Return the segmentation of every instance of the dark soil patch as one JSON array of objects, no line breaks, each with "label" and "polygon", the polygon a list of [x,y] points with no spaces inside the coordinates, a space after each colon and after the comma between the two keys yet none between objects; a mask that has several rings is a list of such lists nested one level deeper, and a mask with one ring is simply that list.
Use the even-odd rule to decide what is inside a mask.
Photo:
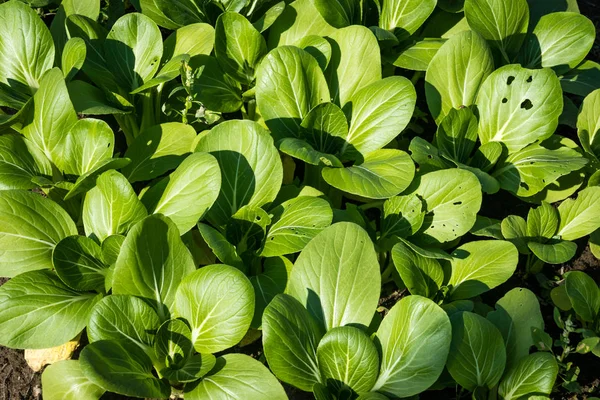
[{"label": "dark soil patch", "polygon": [[[36,400],[41,399],[41,374],[33,372],[26,363],[23,350],[15,350],[0,346],[0,400]],[[4,278],[0,278],[0,285],[4,284],[8,279]]]}]

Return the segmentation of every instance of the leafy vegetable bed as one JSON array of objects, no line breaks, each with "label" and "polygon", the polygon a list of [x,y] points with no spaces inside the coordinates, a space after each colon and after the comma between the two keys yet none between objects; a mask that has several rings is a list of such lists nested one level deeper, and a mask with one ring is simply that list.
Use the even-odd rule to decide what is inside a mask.
[{"label": "leafy vegetable bed", "polygon": [[[597,12],[596,3],[526,0],[151,0],[120,1],[79,0],[0,0],[0,233],[0,290],[0,397],[67,399],[131,398],[381,400],[397,398],[591,398],[599,392],[600,341],[600,66],[595,57],[596,26],[579,11]],[[40,376],[26,368],[19,349]]]}]

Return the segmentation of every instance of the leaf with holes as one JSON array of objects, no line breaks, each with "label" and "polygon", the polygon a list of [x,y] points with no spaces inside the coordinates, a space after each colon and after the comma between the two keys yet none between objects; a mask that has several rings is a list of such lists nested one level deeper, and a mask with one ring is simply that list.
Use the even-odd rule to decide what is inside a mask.
[{"label": "leaf with holes", "polygon": [[479,111],[479,138],[483,144],[493,141],[500,141],[508,148],[509,153],[513,153],[536,141],[548,138],[555,130],[558,125],[558,120],[562,112],[563,104],[560,83],[553,70],[547,69],[529,70],[518,65],[507,65],[495,71],[486,80],[481,87],[476,103]]}]

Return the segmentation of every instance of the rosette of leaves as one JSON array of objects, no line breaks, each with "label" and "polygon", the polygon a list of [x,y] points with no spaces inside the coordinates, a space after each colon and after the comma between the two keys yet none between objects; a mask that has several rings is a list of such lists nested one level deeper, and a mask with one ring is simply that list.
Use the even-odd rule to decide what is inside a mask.
[{"label": "rosette of leaves", "polygon": [[[444,40],[433,38],[425,38],[418,34],[421,27],[435,10],[437,0],[417,1],[384,0],[376,3],[375,7],[370,7],[369,3],[356,0],[337,0],[333,1],[315,0],[313,4],[325,22],[335,28],[344,28],[354,24],[364,24],[368,21],[375,20],[378,24],[370,27],[382,47],[384,60],[396,66],[412,70],[425,70],[428,62],[442,44]],[[302,10],[307,9],[308,5],[302,7]]]},{"label": "rosette of leaves", "polygon": [[[325,229],[304,248],[294,265],[286,293],[276,296],[264,311],[262,325],[265,354],[270,367],[279,379],[303,390],[314,392],[317,398],[345,398],[349,396],[407,397],[422,392],[434,383],[443,370],[450,343],[450,323],[444,311],[432,301],[419,296],[410,296],[401,300],[390,311],[377,330],[375,338],[371,339],[367,328],[374,317],[380,291],[380,275],[376,252],[368,234],[356,224],[341,221]],[[377,351],[376,343],[381,349],[381,354]],[[410,378],[411,385],[404,384]]]},{"label": "rosette of leaves", "polygon": [[405,240],[396,244],[391,251],[391,257],[402,284],[411,294],[426,297],[444,304],[451,308],[458,307],[471,312],[475,304],[479,303],[478,296],[506,282],[515,272],[518,261],[518,252],[514,245],[507,241],[499,240],[487,240],[468,242],[458,247],[449,255],[442,252],[423,249]]},{"label": "rosette of leaves", "polygon": [[196,23],[212,23],[223,13],[230,12],[247,16],[257,28],[272,24],[283,11],[285,7],[285,2],[274,0],[180,0],[176,2],[165,0],[138,0],[133,2],[136,9],[151,18],[160,26],[167,29],[173,30]]},{"label": "rosette of leaves", "polygon": [[212,154],[220,165],[222,188],[216,192],[217,199],[206,215],[207,223],[198,224],[199,233],[216,258],[241,270],[250,277],[257,293],[255,316],[252,327],[260,327],[260,317],[264,308],[276,294],[284,292],[292,263],[285,256],[299,252],[313,237],[332,223],[333,211],[327,200],[319,197],[317,191],[300,193],[296,196],[276,199],[280,190],[283,176],[283,169],[279,155],[268,130],[251,121],[227,121],[218,125],[199,139],[195,150]]},{"label": "rosette of leaves", "polygon": [[[581,339],[573,350],[581,354],[586,354],[591,353],[600,358],[600,326],[599,322],[600,306],[600,289],[597,284],[590,276],[583,272],[579,271],[571,271],[566,273],[560,285],[552,289],[550,296],[555,306],[562,311],[568,313],[568,315],[575,316],[581,328],[575,331],[581,334]],[[561,326],[562,318],[555,318],[560,328],[565,328]]]},{"label": "rosette of leaves", "polygon": [[[451,110],[475,105],[477,109],[477,127],[470,131],[470,138],[476,129],[484,157],[478,157],[488,169],[485,175],[476,171],[491,193],[499,186],[522,198],[538,203],[543,200],[554,202],[570,196],[583,182],[580,172],[587,162],[573,142],[553,135],[563,108],[562,90],[555,72],[549,68],[529,69],[513,64],[504,66],[494,72],[494,58],[490,45],[480,34],[472,31],[465,31],[452,36],[442,47],[429,65],[426,76],[426,92],[429,109],[441,129],[446,118],[450,118],[457,113]],[[435,165],[435,148],[428,154],[426,144],[421,142],[423,156],[431,156],[429,164]],[[497,159],[498,146],[490,143],[500,143],[504,149]],[[494,159],[498,160],[492,169],[489,165]],[[451,80],[447,78],[446,71],[450,71]],[[465,47],[471,51],[462,51]]]},{"label": "rosette of leaves", "polygon": [[[210,25],[203,23],[194,24],[181,28],[174,32],[163,42],[161,33],[154,21],[142,14],[130,13],[119,18],[108,32],[104,26],[89,18],[79,15],[67,16],[66,24],[67,36],[84,42],[87,55],[80,70],[94,83],[94,86],[83,80],[75,80],[69,84],[69,91],[77,112],[87,114],[113,114],[124,133],[129,145],[145,129],[167,121],[160,110],[162,94],[168,82],[180,76],[181,66],[211,52],[214,44],[214,29]],[[118,109],[125,109],[126,113]]]},{"label": "rosette of leaves", "polygon": [[492,396],[507,400],[531,396],[548,396],[552,391],[558,372],[558,364],[553,354],[546,352],[528,353],[534,342],[532,331],[545,329],[537,298],[530,290],[521,288],[514,288],[497,302],[494,310],[482,315],[474,312],[458,310],[448,310],[452,327],[452,339],[446,367],[451,378],[463,388],[473,393],[473,398],[486,398]]},{"label": "rosette of leaves", "polygon": [[469,106],[461,109],[451,109],[441,122],[434,137],[432,145],[420,137],[415,137],[411,142],[409,149],[412,157],[419,166],[419,172],[433,171],[450,168],[456,168],[472,172],[479,180],[482,191],[488,194],[495,194],[500,188],[500,182],[488,173],[493,169],[502,154],[502,145],[498,142],[490,142],[475,149],[478,138],[478,120]]},{"label": "rosette of leaves", "polygon": [[308,164],[306,179],[308,184],[322,181],[344,192],[368,198],[386,198],[399,193],[408,187],[414,175],[415,167],[407,153],[393,148],[383,148],[397,137],[409,122],[415,106],[416,96],[413,86],[406,78],[395,76],[382,79],[379,46],[372,32],[362,26],[350,26],[331,33],[326,38],[310,36],[292,46],[277,47],[265,56],[257,71],[256,98],[258,111],[273,134],[281,151]]},{"label": "rosette of leaves", "polygon": [[527,271],[534,271],[542,267],[538,263],[561,264],[571,260],[577,251],[577,245],[574,241],[589,235],[600,228],[600,211],[596,199],[600,194],[600,187],[593,186],[580,191],[575,199],[567,199],[556,208],[544,201],[538,208],[530,209],[526,220],[520,216],[511,215],[501,221],[501,233],[504,238],[515,244],[520,253],[528,256],[527,265]]},{"label": "rosette of leaves", "polygon": [[[104,390],[137,397],[168,398],[173,390],[185,393],[187,398],[201,398],[225,394],[258,398],[265,393],[276,398],[286,398],[282,387],[263,365],[247,356],[238,354],[229,354],[215,358],[212,354],[230,348],[241,340],[249,328],[254,309],[254,293],[251,283],[239,270],[227,265],[214,265],[195,270],[193,259],[181,240],[175,226],[171,223],[163,234],[170,235],[171,241],[165,241],[154,229],[169,220],[149,216],[126,238],[115,267],[113,294],[97,304],[91,314],[87,332],[90,342],[81,353],[78,372],[92,384]],[[152,257],[153,264],[141,261],[140,257],[164,254],[163,261]],[[220,310],[218,314],[213,313],[216,306]],[[141,235],[155,235],[152,239]],[[66,389],[57,384],[58,390]]]},{"label": "rosette of leaves", "polygon": [[[0,289],[0,302],[4,311],[0,319],[1,344],[16,348],[46,348],[56,346],[73,339],[86,327],[90,344],[85,347],[78,360],[55,364],[44,372],[44,396],[48,398],[99,398],[106,391],[140,397],[168,398],[173,390],[186,392],[186,398],[201,398],[229,393],[258,399],[265,393],[276,398],[286,398],[282,387],[263,365],[247,356],[230,354],[216,358],[212,355],[236,345],[245,335],[252,321],[255,306],[253,285],[243,273],[231,266],[215,265],[196,270],[194,259],[180,237],[181,214],[173,214],[173,219],[159,214],[146,216],[147,211],[134,194],[122,208],[102,208],[107,196],[118,195],[118,185],[128,184],[125,179],[119,181],[114,170],[99,176],[97,186],[87,195],[95,213],[90,220],[84,219],[85,228],[92,230],[91,238],[76,235],[75,225],[66,212],[53,202],[37,194],[23,191],[3,191],[0,195],[5,204],[3,218],[2,244],[8,246],[10,239],[13,257],[2,258],[4,263],[14,262],[20,269],[18,274]],[[198,157],[212,157],[199,152]]]}]

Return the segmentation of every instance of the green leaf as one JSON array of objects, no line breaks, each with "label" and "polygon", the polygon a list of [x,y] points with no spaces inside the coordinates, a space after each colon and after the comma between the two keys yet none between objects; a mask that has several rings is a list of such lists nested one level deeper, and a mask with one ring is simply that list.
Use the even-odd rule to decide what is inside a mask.
[{"label": "green leaf", "polygon": [[589,242],[590,250],[594,256],[598,259],[600,259],[600,230],[596,230],[590,235]]},{"label": "green leaf", "polygon": [[416,233],[421,227],[423,223],[425,215],[424,204],[416,194],[392,197],[384,202],[383,211],[383,219],[381,233],[381,237],[390,237],[397,236],[401,238],[406,238]]},{"label": "green leaf", "polygon": [[[330,226],[313,238],[300,254],[295,263],[286,291],[300,301],[309,311],[327,330],[352,323],[368,326],[371,320],[378,301],[380,290],[380,271],[374,247],[366,231],[354,223],[341,222]],[[370,282],[366,286],[363,282]]]},{"label": "green leaf", "polygon": [[138,13],[131,13],[123,16],[116,21],[106,38],[104,45],[104,51],[106,58],[106,66],[114,75],[117,81],[127,93],[136,89],[154,76],[158,70],[163,52],[161,33],[156,25],[150,18]]},{"label": "green leaf", "polygon": [[[192,329],[192,341],[196,350],[201,353],[215,353],[229,348],[239,343],[246,333],[251,323],[254,310],[254,291],[250,282],[243,273],[232,267],[225,265],[211,265],[200,269],[187,276],[181,283],[177,291],[175,308],[176,314],[187,319]],[[219,312],[215,313],[218,308]]]},{"label": "green leaf", "polygon": [[600,187],[594,186],[580,191],[576,199],[568,199],[561,203],[558,208],[560,223],[557,235],[564,240],[575,240],[590,234],[600,227],[600,204],[597,200],[600,195]]},{"label": "green leaf", "polygon": [[189,125],[175,122],[171,122],[154,126],[141,132],[127,149],[125,156],[131,159],[131,163],[121,170],[123,174],[131,183],[139,181],[146,181],[161,176],[166,172],[176,168],[191,151],[193,151],[192,145],[196,136],[196,131]]},{"label": "green leaf", "polygon": [[479,168],[483,171],[488,172],[492,169],[499,159],[502,154],[503,150],[503,145],[499,142],[489,142],[485,144],[480,146],[475,152],[472,159],[470,161],[470,165],[473,167]]},{"label": "green leaf", "polygon": [[553,264],[560,264],[565,263],[570,260],[575,256],[577,249],[577,244],[573,242],[558,240],[553,240],[545,244],[534,242],[529,242],[528,247],[538,258],[546,263]]},{"label": "green leaf", "polygon": [[[169,367],[161,369],[161,373],[165,378],[178,383],[193,382],[204,376],[213,369],[216,363],[216,358],[211,354],[196,354],[191,356],[181,368]],[[180,326],[187,326],[183,322]]]},{"label": "green leaf", "polygon": [[66,136],[64,144],[62,157],[55,159],[57,166],[62,169],[64,173],[80,176],[90,172],[96,169],[112,157],[114,148],[114,133],[108,124],[101,120],[88,118],[86,119],[78,120]]},{"label": "green leaf", "polygon": [[381,58],[378,43],[372,32],[364,26],[353,25],[336,31],[328,35],[332,48],[332,57],[325,73],[331,94],[332,101],[344,109],[350,101],[357,96],[362,99],[365,94],[359,95],[359,90],[381,79]]},{"label": "green leaf", "polygon": [[167,37],[164,42],[163,60],[170,60],[182,54],[187,54],[192,58],[198,55],[209,55],[213,50],[215,39],[215,31],[213,27],[206,23],[196,23],[184,26],[178,29]]},{"label": "green leaf", "polygon": [[[154,21],[160,26],[171,30],[179,28],[182,25],[186,25],[174,21],[171,17],[176,19],[187,18],[197,18],[197,14],[190,13],[188,14],[183,13],[178,18],[176,12],[177,12],[179,7],[185,6],[185,4],[190,2],[187,0],[183,0],[175,2],[170,2],[174,8],[169,14],[175,14],[168,17],[162,9],[165,8],[168,3],[158,0],[135,0],[132,2],[136,7],[136,9],[140,10]],[[197,11],[192,8],[193,12]]]},{"label": "green leaf", "polygon": [[415,173],[415,166],[409,155],[403,151],[394,149],[382,149],[371,152],[366,156],[363,163],[345,168],[335,168],[325,167],[322,171],[323,179],[332,186],[345,192],[368,198],[379,199],[384,199],[394,196],[403,191],[410,185]]},{"label": "green leaf", "polygon": [[329,100],[330,94],[323,74],[316,60],[306,51],[296,48],[287,46],[278,48],[270,52],[262,61],[257,71],[256,88],[256,100],[259,111],[265,122],[276,138],[291,137],[299,137],[301,130],[302,121],[314,107]]},{"label": "green leaf", "polygon": [[127,341],[107,340],[101,340],[87,345],[81,352],[79,360],[82,371],[87,379],[108,391],[128,396],[159,398],[165,398],[169,397],[171,390],[170,386],[153,375],[153,365],[151,360],[142,349]]},{"label": "green leaf", "polygon": [[400,134],[411,120],[416,102],[416,93],[412,84],[408,79],[395,76],[380,80],[363,87],[355,92],[348,99],[348,103],[343,107],[350,124],[350,128],[341,152],[345,157],[357,159],[365,158],[371,153],[382,148]]},{"label": "green leaf", "polygon": [[88,192],[95,186],[97,178],[103,173],[107,171],[123,168],[131,162],[128,158],[113,158],[104,161],[98,165],[95,169],[80,176],[70,188],[69,192],[64,196],[64,200],[68,200],[74,197],[78,194]]},{"label": "green leaf", "polygon": [[4,91],[7,84],[11,89],[31,95],[40,86],[42,77],[47,70],[51,69],[54,63],[55,53],[53,40],[49,30],[43,21],[34,10],[27,5],[19,1],[11,1],[0,5],[0,57],[3,61],[3,67],[0,73],[0,92]]},{"label": "green leaf", "polygon": [[566,67],[567,71],[577,66],[586,56],[592,48],[596,34],[594,24],[587,18],[579,13],[571,12],[557,12],[542,16],[522,50],[522,57],[525,65],[532,67]]},{"label": "green leaf", "polygon": [[125,234],[135,224],[148,215],[144,206],[137,197],[132,187],[124,176],[113,170],[109,170],[100,175],[96,181],[96,187],[87,193],[84,200],[82,217],[87,237],[93,235],[102,241],[109,236],[116,234]]},{"label": "green leaf", "polygon": [[298,42],[296,46],[304,50],[314,57],[317,61],[322,70],[325,71],[331,59],[332,53],[332,47],[330,43],[323,37],[315,35],[311,35],[303,38]]},{"label": "green leaf", "polygon": [[392,254],[392,260],[403,282],[411,294],[425,297],[433,299],[437,294],[444,281],[444,272],[438,261],[433,258],[426,258],[416,253],[401,241],[393,247]]},{"label": "green leaf", "polygon": [[323,166],[332,166],[342,168],[343,164],[337,157],[330,154],[323,153],[314,149],[311,145],[302,139],[290,138],[286,138],[278,142],[279,151],[292,157],[300,160],[308,164]]},{"label": "green leaf", "polygon": [[468,163],[476,143],[477,139],[477,119],[470,108],[463,108],[461,109],[451,109],[446,117],[445,116],[437,130],[434,143],[442,155],[460,163]]},{"label": "green leaf", "polygon": [[22,349],[42,349],[62,345],[77,336],[86,326],[91,309],[103,296],[90,293],[77,292],[64,285],[55,273],[51,271],[31,271],[14,277],[0,287],[0,306],[3,311],[0,315],[0,344],[8,347]]},{"label": "green leaf", "polygon": [[[578,152],[565,146],[561,146],[553,150],[534,143],[512,154],[505,160],[497,166],[492,175],[498,179],[502,188],[522,197],[528,197],[540,192],[549,184],[556,181],[560,177],[581,169],[589,162]],[[519,130],[518,136],[523,137],[523,132]]]},{"label": "green leaf", "polygon": [[77,113],[87,115],[127,114],[131,111],[121,104],[114,104],[109,101],[102,90],[86,82],[78,80],[73,80],[67,84],[70,98]]},{"label": "green leaf", "polygon": [[586,96],[596,89],[600,88],[600,64],[590,60],[586,60],[579,65],[577,67],[566,73],[561,78],[561,85],[564,92],[575,94],[581,96]]},{"label": "green leaf", "polygon": [[370,392],[361,395],[356,399],[359,400],[389,400],[389,398],[381,394],[374,392]]},{"label": "green leaf", "polygon": [[565,287],[568,296],[571,301],[573,308],[579,317],[585,321],[594,321],[600,311],[600,289],[593,279],[583,272],[579,271],[572,271],[566,276]]},{"label": "green leaf", "polygon": [[382,5],[379,22],[379,26],[384,29],[395,32],[396,36],[401,40],[405,39],[417,31],[434,10],[437,2],[436,0],[385,0]]},{"label": "green leaf", "polygon": [[576,349],[577,353],[582,354],[586,354],[593,351],[598,345],[600,342],[600,337],[594,336],[596,337],[588,337],[581,340],[578,344]]},{"label": "green leaf", "polygon": [[123,295],[109,295],[96,304],[91,313],[87,329],[87,334],[90,342],[95,342],[103,340],[129,342],[146,352],[149,356],[154,357],[152,345],[155,339],[155,334],[161,323],[156,311],[143,300],[135,296]]},{"label": "green leaf", "polygon": [[578,135],[581,144],[584,150],[597,156],[600,156],[600,89],[597,89],[586,96],[583,102],[577,118],[577,125]]},{"label": "green leaf", "polygon": [[301,250],[320,232],[331,224],[333,217],[333,213],[329,204],[327,201],[317,197],[302,196],[286,201],[271,211],[273,215],[272,224],[269,228],[265,241],[265,245],[261,254],[264,257],[269,257],[295,253]]},{"label": "green leaf", "polygon": [[476,215],[481,206],[481,187],[475,175],[468,171],[457,169],[451,169],[427,173],[419,177],[413,184],[416,188],[408,192],[420,196],[424,201],[427,213],[423,224],[417,236],[420,241],[431,244],[449,242],[463,235],[470,230],[476,220]]},{"label": "green leaf", "polygon": [[465,15],[468,23],[471,28],[496,46],[500,51],[506,63],[510,63],[518,52],[525,38],[527,32],[529,20],[529,8],[526,0],[487,0],[483,1],[471,0],[466,0],[464,4]]},{"label": "green leaf", "polygon": [[552,13],[562,11],[580,12],[577,2],[577,0],[527,0],[529,6],[531,18],[530,19],[530,32],[536,25],[542,16]]},{"label": "green leaf", "polygon": [[331,379],[334,381],[333,385],[342,389],[345,384],[358,394],[369,392],[375,384],[379,370],[379,357],[376,347],[367,335],[359,329],[351,326],[344,326],[335,328],[327,332],[320,341],[317,350],[317,358],[322,375],[325,380]]},{"label": "green leaf", "polygon": [[326,22],[336,28],[342,28],[357,23],[360,19],[362,5],[356,0],[335,0],[331,1],[325,0],[313,0],[314,5]]},{"label": "green leaf", "polygon": [[[168,370],[175,371],[184,368],[192,356],[194,348],[191,339],[191,329],[182,319],[171,319],[164,322],[157,331],[153,346],[158,359],[164,361]],[[205,373],[213,369],[209,368]],[[203,369],[201,365],[199,372]]]},{"label": "green leaf", "polygon": [[86,53],[86,45],[84,40],[80,38],[74,37],[67,41],[62,54],[62,59],[61,66],[66,81],[69,82],[81,69],[85,61]]},{"label": "green leaf", "polygon": [[161,214],[170,218],[177,227],[182,235],[194,227],[200,218],[207,212],[217,199],[221,185],[221,173],[216,159],[209,153],[195,153],[188,156],[175,171],[147,191],[142,199],[150,212],[156,214]]},{"label": "green leaf", "polygon": [[439,50],[431,61],[427,70],[425,81],[425,88],[427,103],[430,112],[436,123],[440,123],[452,108],[459,108],[472,105],[483,82],[494,71],[494,63],[492,53],[486,41],[476,33],[471,31],[465,31],[451,37]]},{"label": "green leaf", "polygon": [[468,311],[470,312],[474,310],[474,302],[470,300],[456,300],[458,301],[453,301],[449,303],[444,304],[440,307],[450,316],[456,313],[464,311]]},{"label": "green leaf", "polygon": [[534,346],[535,342],[532,336],[533,329],[544,330],[544,321],[540,310],[540,306],[535,294],[528,289],[520,288],[514,288],[504,295],[495,305],[495,310],[487,314],[487,319],[495,325],[502,334],[506,348],[507,366],[511,366],[515,365],[522,359],[528,355],[530,347]]},{"label": "green leaf", "polygon": [[221,190],[217,199],[207,216],[208,220],[215,225],[220,226],[224,225],[232,215],[244,205],[259,207],[274,200],[280,188],[283,176],[283,170],[279,154],[268,131],[254,121],[227,121],[216,126],[199,141],[196,151],[210,152],[217,160],[221,169],[222,183]]},{"label": "green leaf", "polygon": [[377,332],[377,338],[381,345],[382,356],[380,373],[376,383],[372,390],[379,392],[391,397],[409,397],[424,391],[432,385],[442,373],[450,347],[451,329],[450,322],[444,310],[432,301],[423,297],[412,295],[403,298],[394,306],[383,320]]},{"label": "green leaf", "polygon": [[[572,309],[572,305],[566,291],[566,286],[563,284],[553,288],[550,292],[550,297],[554,305],[563,311],[568,311]],[[546,347],[552,348],[551,345]],[[552,340],[549,341],[552,343]]]},{"label": "green leaf", "polygon": [[215,53],[217,60],[225,72],[245,85],[250,85],[254,80],[255,74],[255,70],[260,60],[267,52],[266,42],[258,30],[243,16],[235,12],[225,12],[219,16],[216,23],[215,30]]},{"label": "green leaf", "polygon": [[482,85],[477,100],[477,104],[480,116],[479,123],[479,138],[483,144],[493,141],[500,141],[508,148],[509,153],[513,153],[538,140],[548,138],[556,129],[563,106],[562,94],[559,81],[554,72],[549,69],[530,70],[517,65],[507,65],[493,72]]},{"label": "green leaf", "polygon": [[304,391],[311,391],[315,383],[319,383],[322,379],[317,360],[317,346],[324,334],[324,330],[302,305],[294,298],[285,294],[278,294],[264,310],[262,322],[263,338],[263,346],[269,367],[279,379]]},{"label": "green leaf", "polygon": [[119,86],[113,73],[108,69],[104,46],[105,39],[108,33],[104,27],[95,21],[85,16],[79,15],[72,15],[67,17],[66,24],[68,36],[82,38],[86,43],[86,58],[82,70],[96,85],[112,92],[119,92]]},{"label": "green leaf", "polygon": [[52,364],[46,367],[42,375],[43,397],[48,400],[98,400],[105,393],[104,389],[88,380],[83,373],[78,360],[64,360]]},{"label": "green leaf", "polygon": [[450,167],[449,163],[445,158],[441,157],[437,148],[422,138],[417,136],[412,139],[409,146],[409,150],[414,160],[419,166],[419,171],[421,174],[442,169],[446,169]]},{"label": "green leaf", "polygon": [[494,240],[484,240],[467,243],[459,247],[452,253],[453,259],[451,263],[452,273],[448,284],[452,286],[450,293],[453,300],[467,299],[485,292],[507,281],[514,274],[518,261],[518,252],[515,246],[508,241]]},{"label": "green leaf", "polygon": [[542,202],[540,207],[535,208],[531,208],[528,213],[527,220],[527,236],[542,239],[544,238],[549,239],[553,237],[558,227],[559,217],[557,210],[550,204],[546,202]]},{"label": "green leaf", "polygon": [[2,256],[0,264],[0,276],[12,277],[25,272],[40,269],[52,268],[52,252],[57,243],[68,236],[77,234],[76,226],[65,210],[51,200],[47,199],[36,193],[17,190],[0,191],[0,252]]},{"label": "green leaf", "polygon": [[514,244],[521,254],[531,254],[527,246],[529,239],[527,235],[527,222],[521,216],[510,215],[501,221],[501,231],[504,238]]},{"label": "green leaf", "polygon": [[21,135],[8,133],[0,136],[0,190],[17,189],[32,189],[37,186],[32,182],[32,178],[44,175],[52,175],[51,165],[44,156]]},{"label": "green leaf", "polygon": [[453,161],[454,164],[460,169],[466,170],[474,174],[477,178],[480,183],[482,191],[487,194],[493,194],[497,193],[500,189],[500,184],[496,178],[481,170],[458,162]]},{"label": "green leaf", "polygon": [[241,354],[227,354],[217,359],[216,365],[210,375],[204,377],[194,389],[185,393],[185,397],[190,400],[200,400],[208,398],[215,399],[248,400],[270,399],[275,400],[286,400],[287,396],[282,386],[263,364],[247,355]]},{"label": "green leaf", "polygon": [[197,98],[207,109],[226,113],[238,111],[242,105],[242,95],[241,88],[238,83],[228,76],[224,72],[214,57],[203,55],[198,55],[190,60],[190,66],[195,72],[195,78],[192,87],[193,92],[196,94]]},{"label": "green leaf", "polygon": [[21,133],[28,139],[52,161],[59,165],[63,155],[65,133],[70,131],[77,122],[77,116],[71,103],[62,73],[58,68],[54,68],[44,75],[40,83],[40,87],[33,97],[33,104],[27,109]]},{"label": "green leaf", "polygon": [[177,288],[184,278],[195,270],[193,258],[181,239],[177,226],[166,217],[159,215],[152,215],[135,224],[128,234],[123,244],[116,263],[113,279],[113,294],[128,294],[147,298],[156,308],[161,318],[163,304],[170,308],[174,304]]},{"label": "green leaf", "polygon": [[186,53],[173,58],[163,65],[163,67],[157,72],[155,77],[146,81],[145,83],[134,90],[129,93],[131,94],[137,94],[166,83],[180,76],[182,67],[189,62],[190,58]]},{"label": "green leaf", "polygon": [[439,259],[450,261],[453,260],[451,256],[443,250],[432,247],[424,248],[420,247],[409,241],[400,237],[400,241],[406,245],[410,248],[416,253],[426,258]]},{"label": "green leaf", "polygon": [[546,352],[540,352],[528,356],[522,359],[519,363],[508,370],[500,383],[498,390],[498,394],[505,400],[514,400],[525,397],[532,396],[536,397],[545,395],[549,396],[552,391],[558,372],[558,365],[553,355]]},{"label": "green leaf", "polygon": [[60,241],[54,249],[52,255],[53,265],[57,274],[66,285],[76,290],[83,291],[93,291],[104,286],[106,271],[108,267],[102,260],[102,248],[93,240],[83,236],[69,236]]},{"label": "green leaf", "polygon": [[243,271],[247,270],[244,265],[242,260],[237,253],[235,246],[228,242],[226,238],[218,231],[206,224],[198,223],[197,226],[202,237],[214,254],[222,263],[233,266]]},{"label": "green leaf", "polygon": [[228,241],[234,245],[238,253],[243,254],[254,253],[259,250],[266,235],[267,226],[271,224],[271,219],[268,213],[261,208],[250,206],[244,206],[234,214],[228,222],[225,228],[225,235]]},{"label": "green leaf", "polygon": [[268,47],[273,48],[288,45],[297,45],[304,37],[312,35],[323,36],[327,36],[336,31],[335,28],[326,22],[314,5],[313,0],[297,0],[288,4],[280,16],[271,27],[269,34]]},{"label": "green leaf", "polygon": [[262,323],[262,316],[265,309],[272,300],[279,294],[284,293],[293,265],[291,261],[284,256],[266,258],[263,263],[263,272],[249,278],[254,288],[255,294],[255,308],[254,315],[251,327],[259,329]]},{"label": "green leaf", "polygon": [[445,42],[443,39],[438,39],[426,38],[411,45],[403,50],[392,62],[394,66],[410,70],[419,71],[426,71],[431,61]]},{"label": "green leaf", "polygon": [[476,236],[486,237],[500,240],[504,239],[501,229],[501,221],[499,220],[478,215],[474,227],[468,232]]},{"label": "green leaf", "polygon": [[504,371],[506,362],[506,353],[502,336],[496,327],[486,319],[476,314],[469,312],[454,313],[450,318],[452,325],[452,341],[447,363],[448,370],[456,382],[469,391],[473,391],[478,387],[492,388],[497,385]]},{"label": "green leaf", "polygon": [[332,103],[321,103],[310,110],[310,111],[303,119],[301,123],[301,136],[313,147],[320,152],[332,154],[337,154],[345,144],[349,129],[348,122],[344,113],[338,106]]},{"label": "green leaf", "polygon": [[286,3],[283,1],[279,1],[281,2],[276,3],[270,8],[257,20],[253,22],[253,26],[260,32],[263,33],[273,25],[281,15],[284,11],[286,7]]}]

